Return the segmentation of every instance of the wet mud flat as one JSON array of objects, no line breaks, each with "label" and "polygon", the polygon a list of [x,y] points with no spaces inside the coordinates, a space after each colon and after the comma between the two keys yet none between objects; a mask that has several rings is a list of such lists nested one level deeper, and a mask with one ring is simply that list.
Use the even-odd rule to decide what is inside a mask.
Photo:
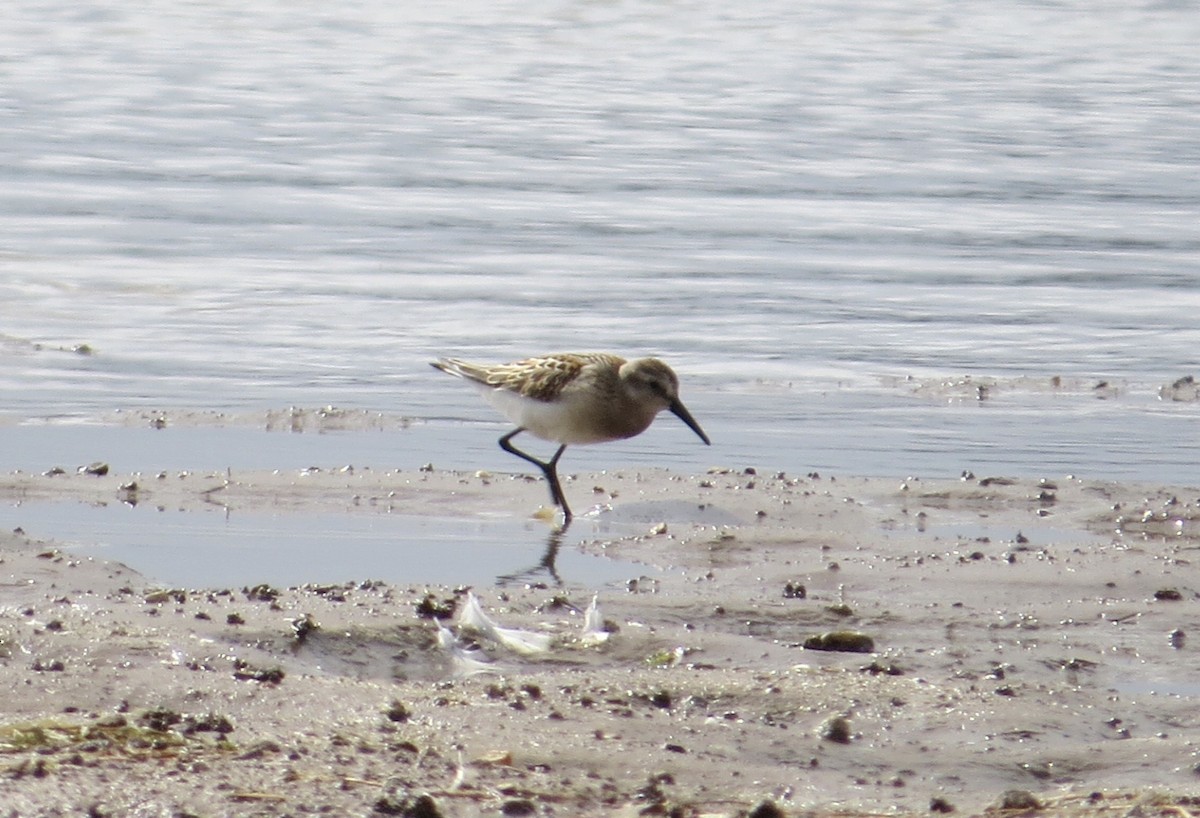
[{"label": "wet mud flat", "polygon": [[[1200,489],[1081,481],[1066,476],[888,480],[764,473],[743,466],[695,475],[650,471],[576,475],[564,489],[597,505],[558,540],[559,546],[648,566],[598,590],[541,572],[517,582],[466,587],[361,581],[219,588],[170,586],[22,530],[0,533],[0,808],[5,816],[64,815],[755,815],[927,813],[1186,815],[1200,811],[1200,578]],[[138,502],[185,509],[220,502],[241,509],[356,508],[362,513],[531,514],[544,499],[544,485],[507,475],[357,470],[228,474],[9,474],[0,479],[5,504]],[[589,523],[610,517],[636,532],[600,537]]]}]

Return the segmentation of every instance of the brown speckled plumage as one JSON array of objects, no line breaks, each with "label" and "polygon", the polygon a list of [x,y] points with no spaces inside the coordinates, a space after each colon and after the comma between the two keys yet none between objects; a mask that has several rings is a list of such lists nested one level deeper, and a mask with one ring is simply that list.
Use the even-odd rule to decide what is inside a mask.
[{"label": "brown speckled plumage", "polygon": [[523,396],[542,401],[554,401],[589,369],[615,373],[627,361],[620,357],[605,353],[563,353],[529,358],[514,363],[489,366],[472,365],[458,360],[450,359],[467,377],[480,383],[509,390]]}]

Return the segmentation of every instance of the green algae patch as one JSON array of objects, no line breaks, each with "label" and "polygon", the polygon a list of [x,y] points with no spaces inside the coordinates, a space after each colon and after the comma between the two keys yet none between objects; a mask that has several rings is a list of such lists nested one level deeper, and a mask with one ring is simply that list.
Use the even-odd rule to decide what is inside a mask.
[{"label": "green algae patch", "polygon": [[101,752],[139,752],[171,750],[184,746],[187,740],[181,734],[128,723],[124,718],[115,718],[89,724],[78,724],[52,720],[4,725],[0,725],[0,753],[19,753],[32,751],[51,752],[70,750]]}]

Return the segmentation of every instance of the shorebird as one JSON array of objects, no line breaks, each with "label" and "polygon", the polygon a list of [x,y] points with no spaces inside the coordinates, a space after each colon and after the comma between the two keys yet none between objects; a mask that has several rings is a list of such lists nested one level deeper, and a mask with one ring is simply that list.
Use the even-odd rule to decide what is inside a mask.
[{"label": "shorebird", "polygon": [[[666,364],[654,357],[630,361],[607,353],[567,353],[534,357],[508,364],[479,365],[452,358],[441,359],[431,364],[434,368],[469,381],[517,428],[498,439],[501,448],[539,467],[548,482],[553,504],[560,508],[567,522],[573,517],[557,476],[557,464],[568,445],[598,443],[634,437],[647,429],[661,410],[671,410],[708,445],[711,441],[680,400],[676,373]],[[549,461],[543,461],[515,447],[511,440],[524,431],[544,440],[561,444]]]}]

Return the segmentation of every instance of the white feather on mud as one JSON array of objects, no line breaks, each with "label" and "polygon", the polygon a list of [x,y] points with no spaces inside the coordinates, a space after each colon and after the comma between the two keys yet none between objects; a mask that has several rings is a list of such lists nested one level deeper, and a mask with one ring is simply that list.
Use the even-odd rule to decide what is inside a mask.
[{"label": "white feather on mud", "polygon": [[532,631],[502,627],[486,615],[473,592],[468,592],[467,600],[460,613],[458,623],[460,628],[471,630],[499,644],[509,650],[522,655],[534,655],[547,652],[550,648],[552,640],[551,635]]},{"label": "white feather on mud", "polygon": [[456,676],[469,676],[482,673],[497,672],[490,659],[483,651],[477,648],[466,648],[459,644],[457,638],[453,632],[439,621],[438,623],[437,642],[440,649],[448,654]]},{"label": "white feather on mud", "polygon": [[593,595],[591,602],[585,612],[581,639],[581,643],[585,646],[594,646],[606,642],[611,634],[605,627],[598,603],[598,595]]}]

